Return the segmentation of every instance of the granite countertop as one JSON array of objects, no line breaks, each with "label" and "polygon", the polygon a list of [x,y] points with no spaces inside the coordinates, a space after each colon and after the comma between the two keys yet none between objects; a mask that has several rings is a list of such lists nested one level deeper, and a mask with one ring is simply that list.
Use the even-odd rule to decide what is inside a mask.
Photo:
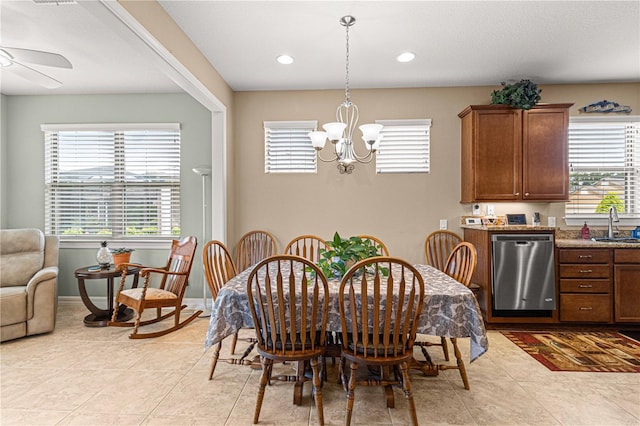
[{"label": "granite countertop", "polygon": [[[555,233],[555,245],[560,248],[636,248],[640,249],[640,240],[637,242],[626,242],[622,241],[610,242],[596,241],[592,239],[585,240],[580,238],[580,230],[564,229],[560,229],[556,227],[525,225],[460,225],[464,229],[472,229],[491,232],[500,231],[518,231],[522,232],[543,231],[551,231]],[[601,238],[606,235],[606,230],[595,229],[591,231],[591,237]],[[620,231],[618,238],[630,238],[630,231]]]},{"label": "granite countertop", "polygon": [[556,239],[555,242],[556,246],[560,248],[640,248],[640,240],[637,242],[606,242],[590,240],[578,239]]},{"label": "granite countertop", "polygon": [[472,229],[486,231],[528,231],[526,232],[535,231],[554,231],[558,228],[554,227],[544,226],[522,225],[459,225],[464,229]]}]

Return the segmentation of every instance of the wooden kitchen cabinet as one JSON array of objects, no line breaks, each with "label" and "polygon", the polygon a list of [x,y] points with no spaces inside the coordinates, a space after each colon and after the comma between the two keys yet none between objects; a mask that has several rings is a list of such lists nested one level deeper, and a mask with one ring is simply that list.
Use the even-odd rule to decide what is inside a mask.
[{"label": "wooden kitchen cabinet", "polygon": [[614,286],[615,304],[614,309],[616,322],[627,322],[640,323],[640,249],[616,249],[614,252]]},{"label": "wooden kitchen cabinet", "polygon": [[571,322],[606,323],[612,322],[613,318],[611,283],[611,276],[612,272],[610,251],[606,249],[560,249],[558,253],[558,266],[560,301],[560,322]]},{"label": "wooden kitchen cabinet", "polygon": [[568,199],[568,171],[567,148],[569,107],[574,104],[540,104],[526,111],[502,105],[490,105],[470,106],[458,114],[462,121],[461,166],[461,202],[465,203],[481,201],[560,201]]}]

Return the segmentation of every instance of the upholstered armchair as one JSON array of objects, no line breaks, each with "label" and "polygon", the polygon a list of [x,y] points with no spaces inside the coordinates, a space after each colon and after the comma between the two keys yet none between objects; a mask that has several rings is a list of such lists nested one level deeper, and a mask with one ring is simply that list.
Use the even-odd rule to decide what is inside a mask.
[{"label": "upholstered armchair", "polygon": [[57,306],[57,286],[59,239],[54,236],[45,236],[39,229],[2,229],[0,235],[0,342],[31,335],[54,331]]}]

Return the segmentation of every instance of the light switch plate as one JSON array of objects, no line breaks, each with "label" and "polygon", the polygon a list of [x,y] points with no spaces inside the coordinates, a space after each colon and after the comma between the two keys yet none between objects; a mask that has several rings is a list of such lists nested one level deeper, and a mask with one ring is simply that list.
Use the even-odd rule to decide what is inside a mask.
[{"label": "light switch plate", "polygon": [[441,219],[440,222],[440,227],[439,225],[440,230],[447,230],[448,224],[447,220],[445,219]]},{"label": "light switch plate", "polygon": [[488,204],[487,207],[487,215],[489,216],[493,216],[495,215],[495,211],[494,206],[493,204]]}]

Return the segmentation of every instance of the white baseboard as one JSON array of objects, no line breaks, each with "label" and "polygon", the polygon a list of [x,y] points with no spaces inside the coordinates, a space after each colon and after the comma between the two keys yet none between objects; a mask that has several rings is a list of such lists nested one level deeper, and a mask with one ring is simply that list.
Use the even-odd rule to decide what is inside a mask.
[{"label": "white baseboard", "polygon": [[[80,296],[58,296],[58,303],[62,305],[66,305],[73,306],[77,305],[82,306],[84,305]],[[187,304],[187,309],[202,309],[203,303],[202,298],[183,298],[183,304]],[[99,308],[106,309],[107,305],[107,297],[97,297],[91,297],[91,301]],[[211,304],[211,300],[207,300],[207,307],[210,308]]]}]

